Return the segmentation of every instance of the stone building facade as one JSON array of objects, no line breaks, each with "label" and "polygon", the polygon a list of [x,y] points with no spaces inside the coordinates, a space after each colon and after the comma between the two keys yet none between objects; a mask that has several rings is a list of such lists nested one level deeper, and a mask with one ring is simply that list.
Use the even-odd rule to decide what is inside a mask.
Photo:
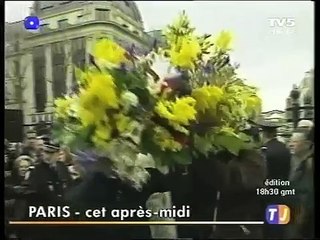
[{"label": "stone building facade", "polygon": [[282,126],[277,129],[277,131],[279,139],[286,140],[291,136],[292,128],[290,124],[288,124],[286,117],[286,112],[281,110],[270,110],[272,111],[264,112],[261,114],[263,118],[263,119],[277,122]]},{"label": "stone building facade", "polygon": [[[299,85],[294,85],[293,89],[294,88],[297,88],[299,95],[298,101],[299,107],[299,112],[298,116],[299,120],[303,120],[304,119],[309,120],[313,120],[314,118],[314,106],[315,102],[314,93],[314,69],[311,69],[305,73],[305,75],[301,82],[300,81]],[[292,123],[292,113],[291,109],[293,105],[293,101],[291,97],[289,96],[286,101],[286,118],[288,122]]]},{"label": "stone building facade", "polygon": [[148,53],[156,37],[145,32],[141,16],[136,4],[132,1],[38,1],[33,4],[30,15],[38,16],[42,21],[39,30],[31,32],[24,29],[23,22],[6,23],[5,28],[6,55],[5,62],[5,101],[6,109],[17,109],[23,111],[25,128],[32,128],[40,123],[50,124],[52,120],[53,104],[55,98],[69,93],[75,81],[74,66],[82,68],[89,60],[89,54],[96,39],[107,37],[116,41],[125,48],[134,47],[136,52],[141,54]]}]

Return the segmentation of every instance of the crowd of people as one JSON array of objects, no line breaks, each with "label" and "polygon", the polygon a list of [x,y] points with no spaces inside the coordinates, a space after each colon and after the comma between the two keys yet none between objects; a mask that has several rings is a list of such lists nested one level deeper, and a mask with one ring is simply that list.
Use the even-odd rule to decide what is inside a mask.
[{"label": "crowd of people", "polygon": [[[165,174],[155,169],[148,169],[151,177],[141,192],[121,181],[112,177],[112,172],[101,172],[98,168],[88,172],[84,171],[76,156],[67,148],[54,143],[49,136],[38,136],[33,132],[27,132],[24,143],[15,143],[5,142],[5,195],[6,233],[9,239],[37,240],[59,239],[152,239],[160,236],[151,236],[149,226],[109,226],[67,227],[61,228],[12,226],[7,223],[13,220],[31,220],[28,214],[28,206],[59,206],[68,205],[75,209],[96,209],[101,207],[135,209],[145,206],[147,199],[155,192],[171,192],[172,204],[178,208],[185,204],[191,207],[191,217],[187,219],[176,219],[176,221],[186,220],[199,221],[260,221],[264,219],[266,206],[272,204],[284,204],[289,206],[292,214],[291,221],[288,225],[253,225],[177,226],[177,237],[193,239],[223,239],[228,238],[257,239],[312,238],[314,230],[313,185],[313,125],[304,121],[294,131],[287,145],[277,140],[277,127],[260,124],[259,128],[262,132],[253,127],[248,131],[254,138],[258,147],[255,151],[243,149],[237,157],[224,151],[206,156],[200,156],[189,167],[179,166]],[[289,180],[291,189],[295,189],[295,194],[290,196],[264,196],[257,194],[257,189],[263,187],[266,179]],[[132,218],[131,221],[148,220],[147,218]],[[72,219],[83,220],[81,216]]]}]

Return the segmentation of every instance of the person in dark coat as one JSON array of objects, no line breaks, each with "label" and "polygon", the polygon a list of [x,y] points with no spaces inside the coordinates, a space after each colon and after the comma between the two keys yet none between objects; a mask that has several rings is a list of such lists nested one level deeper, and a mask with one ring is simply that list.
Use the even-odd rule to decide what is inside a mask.
[{"label": "person in dark coat", "polygon": [[[291,163],[291,156],[290,151],[284,143],[280,142],[277,138],[277,128],[281,126],[280,124],[268,121],[261,121],[259,124],[262,129],[263,139],[263,146],[266,160],[267,164],[267,179],[271,180],[273,179],[283,181],[289,180],[290,169]],[[264,237],[269,239],[270,238],[274,238],[283,239],[285,232],[285,227],[280,225],[270,225],[266,224],[264,231]],[[286,199],[279,194],[278,196],[265,196],[265,208],[267,205],[280,204],[286,204]],[[284,188],[276,186],[279,190],[279,192]]]},{"label": "person in dark coat", "polygon": [[[172,199],[173,205],[190,205],[191,209],[191,216],[188,220],[194,221],[233,220],[238,220],[244,218],[257,220],[261,219],[260,213],[261,209],[261,203],[256,195],[256,186],[263,184],[266,168],[262,156],[257,150],[247,151],[242,151],[238,157],[225,150],[217,153],[211,153],[207,156],[198,154],[193,160],[191,165],[181,169],[170,176],[172,184]],[[215,237],[219,238],[228,237],[233,237],[237,238],[243,236],[248,238],[240,226],[236,226],[234,231],[228,235],[230,229],[219,226],[200,225],[194,226],[177,226],[178,234],[180,238],[208,239]],[[259,135],[256,129],[251,128],[245,133],[252,137],[253,143],[259,142]],[[250,230],[250,237],[252,238],[261,236],[261,230],[255,228]],[[237,199],[242,199],[238,203]],[[249,182],[254,184],[250,186]],[[247,181],[242,182],[242,179]]]},{"label": "person in dark coat", "polygon": [[[193,179],[194,185],[193,190],[194,194],[192,206],[192,220],[199,221],[261,221],[261,211],[263,211],[263,206],[256,193],[256,188],[262,186],[266,175],[266,167],[261,154],[256,150],[241,150],[238,157],[226,151],[221,151],[215,154],[211,153],[208,157],[204,157],[193,162]],[[209,226],[195,226],[192,237],[196,239],[221,239],[230,238],[259,239],[262,235],[262,230],[260,226],[245,226],[239,225],[225,226],[221,225]]]},{"label": "person in dark coat", "polygon": [[313,180],[314,175],[313,160],[313,141],[309,138],[309,129],[299,129],[294,132],[291,138],[289,146],[293,153],[292,160],[293,161],[290,177],[290,184],[292,189],[295,189],[295,195],[285,197],[289,199],[289,206],[291,210],[291,220],[288,226],[287,233],[287,238],[314,238],[314,187]]},{"label": "person in dark coat", "polygon": [[[191,206],[193,201],[194,195],[193,188],[194,190],[193,173],[191,166],[175,166],[175,168],[170,170],[167,176],[168,181],[170,185],[169,186],[171,193],[171,201],[173,206],[176,206],[177,209],[183,206]],[[194,230],[192,226],[184,225],[176,225],[177,233],[178,238],[189,238],[194,235]],[[178,221],[187,221],[192,220],[189,218],[179,218]],[[199,187],[201,188],[197,188],[200,192],[203,186]],[[191,215],[193,211],[191,208]],[[210,199],[210,196],[207,197]]]},{"label": "person in dark coat", "polygon": [[25,141],[24,142],[22,149],[22,153],[23,155],[27,155],[33,158],[34,159],[36,159],[36,138],[37,136],[35,131],[32,130],[27,132]]},{"label": "person in dark coat", "polygon": [[275,179],[288,180],[290,171],[290,163],[291,155],[289,150],[284,143],[280,142],[277,138],[277,131],[275,127],[269,127],[263,126],[264,143],[264,147],[266,147],[266,152],[265,150],[268,171],[267,178],[270,179]]},{"label": "person in dark coat", "polygon": [[[60,146],[56,144],[47,138],[43,145],[42,157],[42,161],[36,165],[34,169],[30,175],[30,188],[35,191],[35,196],[29,201],[29,206],[42,206],[46,208],[48,206],[63,206],[64,204],[63,198],[64,190],[64,185],[68,180],[69,177],[67,168],[62,162],[58,161]],[[43,240],[56,239],[54,233],[56,230],[49,227],[40,227],[34,226],[24,230],[26,230],[25,235],[29,236],[33,240],[39,239]],[[34,216],[27,219],[30,220],[35,220],[39,221],[44,220],[61,220],[58,218],[49,218],[44,216],[40,216],[36,217]]]},{"label": "person in dark coat", "polygon": [[51,142],[44,143],[42,161],[35,166],[34,170],[30,176],[30,182],[31,186],[37,193],[37,199],[34,199],[41,205],[47,205],[51,203],[59,202],[58,200],[61,196],[63,192],[62,186],[64,181],[65,181],[70,177],[66,174],[68,173],[67,167],[63,167],[63,163],[58,162],[59,150],[59,146]]},{"label": "person in dark coat", "polygon": [[[28,156],[23,155],[19,157],[14,161],[14,167],[10,176],[5,179],[5,207],[6,213],[5,215],[7,220],[24,220],[27,213],[27,209],[28,201],[34,193],[34,191],[32,191],[28,188],[29,184],[30,168],[32,161],[32,159]],[[10,240],[14,236],[16,237],[12,239],[16,239],[17,234],[21,234],[13,227],[7,225],[7,228]]]},{"label": "person in dark coat", "polygon": [[[168,191],[166,180],[165,176],[155,169],[147,169],[151,176],[148,182],[141,191],[137,190],[130,184],[119,179],[116,174],[114,174],[110,167],[109,171],[106,166],[108,160],[104,160],[104,168],[96,168],[85,175],[81,183],[73,188],[69,189],[65,196],[66,203],[76,211],[82,212],[80,216],[73,216],[77,220],[82,220],[119,221],[120,219],[110,217],[110,213],[112,209],[145,209],[146,202],[150,195],[156,192],[164,192]],[[151,234],[149,226],[114,226],[110,225],[102,226],[94,226],[90,226],[72,227],[62,232],[59,239],[95,240],[112,239],[151,239]],[[107,216],[103,218],[93,219],[89,219],[84,216],[84,212],[88,209],[100,209],[103,207],[107,208]],[[123,220],[126,221],[148,221],[148,216],[137,217],[136,215]]]}]

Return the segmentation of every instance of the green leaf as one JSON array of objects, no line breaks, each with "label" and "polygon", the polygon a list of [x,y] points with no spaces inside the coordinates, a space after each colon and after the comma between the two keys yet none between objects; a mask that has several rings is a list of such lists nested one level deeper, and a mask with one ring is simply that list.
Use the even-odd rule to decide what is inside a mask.
[{"label": "green leaf", "polygon": [[152,153],[153,155],[153,152],[159,151],[157,146],[153,143],[152,139],[151,141],[153,134],[153,130],[151,128],[147,128],[142,132],[141,137],[140,145],[141,147],[141,153],[144,154]]},{"label": "green leaf", "polygon": [[145,89],[147,86],[147,80],[145,76],[135,71],[131,71],[131,72],[119,69],[112,69],[108,71],[113,77],[113,78],[117,80],[115,82],[117,86],[120,90],[131,90],[136,88]]},{"label": "green leaf", "polygon": [[85,84],[86,82],[86,78],[85,80],[86,75],[81,69],[75,66],[74,65],[74,69],[75,77],[76,79],[79,84]]},{"label": "green leaf", "polygon": [[194,146],[197,150],[197,151],[206,156],[208,155],[208,154],[212,149],[212,142],[210,138],[206,135],[207,136],[200,136],[196,134],[194,136],[193,143],[194,141]]},{"label": "green leaf", "polygon": [[220,135],[216,135],[214,139],[214,144],[219,147],[223,148],[235,155],[238,155],[240,150],[245,148],[245,142],[237,136],[235,135],[226,135],[218,134]]},{"label": "green leaf", "polygon": [[191,151],[190,151],[187,149],[183,149],[183,150],[171,154],[172,158],[174,162],[174,163],[184,165],[188,165],[192,163],[192,156]]}]

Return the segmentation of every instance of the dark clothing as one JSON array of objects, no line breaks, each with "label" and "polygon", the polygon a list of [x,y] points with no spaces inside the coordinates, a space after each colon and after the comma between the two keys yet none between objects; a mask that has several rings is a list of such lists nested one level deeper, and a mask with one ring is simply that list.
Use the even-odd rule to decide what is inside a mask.
[{"label": "dark clothing", "polygon": [[37,155],[36,152],[33,147],[29,146],[25,146],[22,148],[22,152],[21,155],[26,155],[34,159],[36,159]]},{"label": "dark clothing", "polygon": [[[266,149],[265,154],[266,154],[267,168],[267,179],[283,180],[284,181],[289,179],[290,170],[291,156],[289,149],[285,146],[286,145],[275,138],[265,144]],[[264,237],[270,239],[276,238],[283,239],[285,232],[285,227],[280,225],[270,225],[266,224],[264,230]],[[287,204],[286,199],[279,194],[278,196],[272,196],[264,197],[265,207],[269,205],[276,204]],[[277,186],[280,192],[282,188]]]},{"label": "dark clothing", "polygon": [[[29,187],[29,181],[22,177],[16,174],[15,170],[12,175],[6,178],[5,183],[5,213],[6,223],[10,220],[25,220],[27,213],[27,206],[29,201],[33,198],[35,193]],[[10,226],[6,226],[8,234],[19,234],[20,236],[20,231],[14,227]]]},{"label": "dark clothing", "polygon": [[[77,186],[69,191],[65,197],[68,204],[74,209],[76,209],[81,212],[80,219],[86,219],[84,213],[86,209],[100,209],[104,206],[107,210],[107,216],[96,220],[102,220],[106,221],[111,220],[121,220],[110,217],[110,211],[113,209],[139,209],[140,206],[145,209],[145,204],[150,195],[155,192],[167,192],[165,176],[156,170],[154,169],[149,169],[151,177],[149,182],[144,187],[142,191],[138,191],[127,184],[118,179],[108,178],[102,173],[96,172],[88,176]],[[95,240],[102,239],[149,239],[151,238],[149,226],[91,226],[85,227],[81,226],[81,228],[74,228],[64,231],[59,239]],[[135,216],[124,220],[127,221],[147,221],[148,217],[139,218]]]},{"label": "dark clothing", "polygon": [[[192,180],[191,169],[189,165],[184,167],[176,167],[174,171],[171,169],[169,174],[167,177],[170,183],[171,197],[172,205],[179,209],[183,206],[187,206],[187,205],[191,207],[191,201],[193,198],[193,184]],[[190,226],[177,225],[177,234],[179,238],[190,238],[192,235],[193,228]],[[180,218],[175,221],[187,221],[191,218],[182,219],[184,218]],[[191,213],[194,211],[191,209]]]},{"label": "dark clothing", "polygon": [[[220,195],[221,195],[217,204],[217,221],[237,221],[241,220],[246,221],[261,221],[264,210],[262,201],[256,193],[256,188],[263,186],[266,175],[266,165],[264,159],[259,151],[251,150],[241,150],[239,155],[228,162],[224,168],[220,168],[220,171],[224,169],[224,173],[227,177],[224,184],[219,187]],[[216,238],[260,239],[262,236],[262,229],[261,225],[217,225],[213,235]]]},{"label": "dark clothing", "polygon": [[[256,195],[256,188],[262,185],[265,177],[266,168],[262,156],[255,151],[242,151],[238,157],[226,152],[221,152],[217,154],[212,154],[208,157],[204,157],[194,160],[192,164],[192,193],[191,207],[192,211],[192,220],[199,221],[237,221],[242,220],[253,221],[257,221],[261,219],[261,203]],[[239,225],[227,226],[218,225],[216,226],[196,226],[192,227],[192,236],[187,236],[196,239],[203,239],[216,238],[220,239],[227,238],[257,238],[261,237],[261,230],[254,226],[245,226],[251,232],[247,236]]]},{"label": "dark clothing", "polygon": [[292,218],[289,224],[288,235],[289,238],[295,237],[302,238],[314,238],[314,195],[313,172],[313,157],[309,155],[302,159],[296,170],[291,177],[291,186],[295,191],[295,196],[288,196],[289,201],[289,205],[291,209],[292,214]]},{"label": "dark clothing", "polygon": [[266,149],[267,171],[267,178],[270,179],[275,179],[288,180],[290,171],[290,165],[291,155],[289,150],[285,145],[285,144],[279,141],[276,138],[269,141],[265,144]]},{"label": "dark clothing", "polygon": [[42,162],[35,166],[35,168],[30,176],[30,180],[31,188],[35,190],[37,194],[36,198],[34,203],[37,204],[44,206],[42,205],[50,205],[54,203],[58,203],[58,195],[61,195],[62,191],[62,185],[58,175],[57,171],[48,164],[44,162]]},{"label": "dark clothing", "polygon": [[[64,180],[60,178],[64,176],[65,172],[59,173],[59,168],[54,168],[45,162],[41,162],[35,166],[34,170],[31,172],[29,182],[30,180],[30,189],[36,192],[31,199],[29,199],[27,206],[34,206],[38,207],[41,206],[46,209],[48,205],[49,206],[62,206],[64,205],[62,197],[64,192],[63,186],[64,184]],[[25,239],[38,240],[43,240],[56,239],[55,234],[52,230],[56,231],[56,229],[49,227],[45,227],[34,226],[30,227],[18,227],[23,237],[28,237]],[[44,220],[64,220],[59,218],[49,218],[44,216],[30,217],[28,216],[27,220],[35,220],[39,221]]]}]

